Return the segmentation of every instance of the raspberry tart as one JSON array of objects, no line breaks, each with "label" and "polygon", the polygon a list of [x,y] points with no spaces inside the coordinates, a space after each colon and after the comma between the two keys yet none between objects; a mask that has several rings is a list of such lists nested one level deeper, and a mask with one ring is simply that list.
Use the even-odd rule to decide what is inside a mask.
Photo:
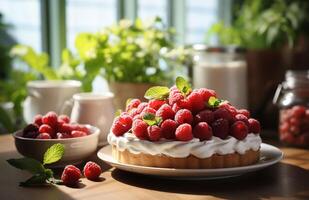
[{"label": "raspberry tart", "polygon": [[126,110],[120,113],[115,119],[108,135],[108,141],[112,146],[112,153],[114,158],[119,162],[129,164],[153,167],[174,168],[181,168],[185,169],[190,168],[222,168],[244,166],[253,164],[259,161],[261,140],[259,135],[260,131],[260,123],[256,119],[250,118],[250,112],[244,109],[237,109],[231,105],[228,101],[218,99],[215,91],[209,89],[203,88],[192,90],[188,82],[180,76],[176,80],[176,85],[170,88],[158,86],[153,87],[147,90],[144,97],[150,101],[142,102],[138,99],[131,100],[127,103]]}]

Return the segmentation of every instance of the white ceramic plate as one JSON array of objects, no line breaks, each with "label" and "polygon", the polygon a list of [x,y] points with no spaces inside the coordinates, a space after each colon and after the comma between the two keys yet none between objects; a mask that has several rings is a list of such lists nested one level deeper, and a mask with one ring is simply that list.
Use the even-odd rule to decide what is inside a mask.
[{"label": "white ceramic plate", "polygon": [[160,176],[165,178],[180,179],[215,179],[224,178],[242,175],[242,174],[259,170],[272,165],[280,161],[283,157],[283,153],[277,148],[271,145],[265,144],[263,143],[261,146],[261,157],[259,162],[253,165],[248,166],[228,168],[214,169],[185,169],[165,168],[149,167],[133,165],[125,164],[117,162],[112,156],[111,149],[110,145],[106,146],[99,150],[97,154],[100,159],[108,163],[116,168],[127,171],[136,173],[156,176]]}]

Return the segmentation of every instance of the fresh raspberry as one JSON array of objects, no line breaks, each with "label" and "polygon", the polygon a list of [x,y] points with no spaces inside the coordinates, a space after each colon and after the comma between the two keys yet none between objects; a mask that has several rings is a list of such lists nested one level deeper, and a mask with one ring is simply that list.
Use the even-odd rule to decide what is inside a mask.
[{"label": "fresh raspberry", "polygon": [[39,139],[51,139],[52,138],[49,133],[41,133],[39,134],[38,134],[36,138]]},{"label": "fresh raspberry", "polygon": [[149,103],[143,102],[142,103],[141,102],[137,108],[137,112],[138,114],[142,113],[142,111],[149,105],[147,104]]},{"label": "fresh raspberry", "polygon": [[156,114],[156,110],[152,108],[148,107],[144,108],[144,109],[141,114],[142,118],[146,116],[144,115],[152,114],[150,115],[155,115]]},{"label": "fresh raspberry", "polygon": [[132,118],[138,114],[140,114],[136,111],[138,111],[137,108],[134,108],[130,109],[130,110],[128,114],[132,117]]},{"label": "fresh raspberry", "polygon": [[23,137],[28,138],[36,138],[39,133],[39,126],[36,124],[28,124],[23,130]]},{"label": "fresh raspberry", "polygon": [[132,121],[133,121],[131,116],[126,114],[123,114],[115,118],[111,129],[113,133],[117,136],[121,136],[122,135],[131,129],[132,125]]},{"label": "fresh raspberry", "polygon": [[154,126],[149,126],[147,129],[148,137],[150,141],[156,141],[160,140],[161,136],[161,128],[156,125],[152,125]]},{"label": "fresh raspberry", "polygon": [[68,186],[72,186],[76,185],[81,177],[81,172],[78,168],[73,165],[67,165],[64,169],[62,173],[61,179],[64,184]]},{"label": "fresh raspberry", "polygon": [[140,139],[145,139],[149,138],[147,136],[147,127],[148,127],[147,123],[142,120],[136,119],[138,120],[133,121],[132,127],[132,131],[135,136]]},{"label": "fresh raspberry", "polygon": [[61,124],[59,128],[58,126],[58,132],[65,133],[69,133],[70,134],[73,130],[74,127],[70,124],[66,123],[62,124]]},{"label": "fresh raspberry", "polygon": [[131,109],[136,108],[140,105],[141,101],[138,99],[132,99],[126,107],[126,111],[130,111]]},{"label": "fresh raspberry", "polygon": [[175,115],[175,112],[173,110],[170,105],[166,104],[162,105],[156,112],[156,116],[163,118],[161,119],[164,120],[169,119],[173,119]]},{"label": "fresh raspberry", "polygon": [[188,101],[188,99],[184,99],[180,100],[176,103],[178,107],[179,106],[181,109],[185,109],[192,110],[192,107],[191,102]]},{"label": "fresh raspberry", "polygon": [[248,110],[244,109],[239,109],[238,111],[237,109],[237,114],[242,114],[246,116],[248,118],[250,118],[250,112]]},{"label": "fresh raspberry", "polygon": [[162,137],[166,138],[167,139],[174,139],[175,137],[175,132],[178,125],[177,124],[174,120],[170,119],[166,119],[168,120],[164,120],[161,124],[161,131]]},{"label": "fresh raspberry", "polygon": [[70,118],[66,115],[62,115],[58,116],[58,121],[61,121],[65,123],[70,123]]},{"label": "fresh raspberry", "polygon": [[212,130],[210,126],[205,122],[200,122],[194,127],[193,132],[194,137],[199,138],[201,141],[206,140],[210,140],[212,136]]},{"label": "fresh raspberry", "polygon": [[80,131],[74,130],[73,132],[72,130],[71,136],[74,138],[78,137],[82,137],[87,136],[87,133],[86,133],[82,131]]},{"label": "fresh raspberry", "polygon": [[200,122],[208,122],[206,123],[211,124],[214,120],[214,115],[212,111],[210,110],[204,110],[198,113],[198,114],[194,116],[194,123],[196,124]]},{"label": "fresh raspberry", "polygon": [[164,104],[167,102],[163,100],[158,100],[152,99],[154,100],[150,100],[148,103],[148,105],[149,107],[154,109],[157,110]]},{"label": "fresh raspberry", "polygon": [[137,119],[142,119],[142,115],[140,114],[138,114],[133,117],[133,121],[135,121]]},{"label": "fresh raspberry", "polygon": [[57,139],[62,139],[71,138],[71,135],[67,133],[62,133],[58,132],[56,135]]},{"label": "fresh raspberry", "polygon": [[215,120],[211,125],[213,133],[213,135],[222,139],[224,139],[228,137],[229,129],[229,124],[228,120],[221,118],[216,120]]},{"label": "fresh raspberry", "polygon": [[182,141],[188,141],[192,139],[193,139],[192,128],[190,124],[186,123],[179,125],[176,130],[175,135],[177,140]]},{"label": "fresh raspberry", "polygon": [[181,109],[176,103],[172,105],[172,110],[176,113]]},{"label": "fresh raspberry", "polygon": [[102,172],[101,169],[101,168],[97,163],[89,161],[89,162],[86,163],[83,170],[83,173],[86,178],[90,180],[97,180]]},{"label": "fresh raspberry", "polygon": [[185,109],[182,109],[178,111],[175,115],[175,121],[179,124],[187,123],[191,124],[193,122],[193,118],[192,114],[189,110]]},{"label": "fresh raspberry", "polygon": [[46,124],[52,127],[52,128],[57,127],[58,117],[56,113],[54,112],[49,112],[44,116],[43,115],[42,119],[43,124]]},{"label": "fresh raspberry", "polygon": [[88,136],[90,134],[90,130],[84,125],[77,124],[77,125],[75,130],[85,132]]},{"label": "fresh raspberry", "polygon": [[183,99],[184,99],[184,97],[178,89],[173,89],[175,90],[170,90],[169,97],[169,105],[172,105],[178,102]]},{"label": "fresh raspberry", "polygon": [[236,114],[240,114],[242,113],[237,113],[237,110],[234,106],[230,105],[231,104],[227,101],[223,101],[225,102],[220,103],[219,108],[223,108],[230,112],[232,116],[235,116]]},{"label": "fresh raspberry", "polygon": [[40,115],[36,115],[34,118],[34,124],[39,125],[37,126],[41,126],[43,122],[42,121],[42,115],[38,114]]},{"label": "fresh raspberry", "polygon": [[199,90],[198,88],[198,92],[202,97],[204,102],[208,102],[209,98],[212,96],[216,97],[217,96],[214,90],[212,90],[204,88],[200,88]]},{"label": "fresh raspberry", "polygon": [[239,140],[243,140],[248,134],[248,128],[244,122],[242,121],[236,121],[231,127],[230,134],[234,137]]},{"label": "fresh raspberry", "polygon": [[203,100],[203,96],[197,91],[199,90],[194,90],[187,98],[189,102],[190,106],[191,104],[192,110],[193,112],[197,112],[204,109],[205,107],[205,101]]},{"label": "fresh raspberry", "polygon": [[230,121],[232,120],[232,115],[227,109],[223,108],[217,108],[219,109],[215,110],[213,114],[214,114],[214,118],[217,119],[218,119],[222,118],[227,120]]},{"label": "fresh raspberry", "polygon": [[39,129],[39,133],[47,133],[52,137],[53,137],[55,132],[54,131],[50,126],[46,124],[42,124]]},{"label": "fresh raspberry", "polygon": [[306,108],[304,106],[296,105],[298,106],[293,106],[292,111],[292,115],[298,118],[304,117],[306,114]]},{"label": "fresh raspberry", "polygon": [[249,120],[248,118],[249,127],[249,131],[250,133],[254,133],[256,134],[260,133],[261,129],[259,121],[255,119],[251,118]]},{"label": "fresh raspberry", "polygon": [[248,128],[249,126],[248,118],[244,115],[242,114],[239,114],[235,115],[234,119],[235,117],[234,122],[239,121],[241,121],[245,123]]}]

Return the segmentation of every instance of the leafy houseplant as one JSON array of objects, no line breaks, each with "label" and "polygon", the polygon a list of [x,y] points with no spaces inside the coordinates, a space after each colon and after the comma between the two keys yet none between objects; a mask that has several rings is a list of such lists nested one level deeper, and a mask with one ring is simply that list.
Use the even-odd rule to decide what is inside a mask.
[{"label": "leafy houseplant", "polygon": [[182,68],[178,67],[186,61],[188,52],[182,48],[175,49],[175,46],[172,40],[172,36],[174,35],[174,31],[165,27],[160,18],[156,18],[148,22],[142,22],[139,18],[134,22],[126,20],[121,20],[118,24],[108,27],[97,33],[83,33],[77,36],[75,45],[77,49],[79,58],[81,59],[86,69],[92,69],[90,75],[100,72],[109,84],[116,97],[122,96],[116,102],[117,106],[124,105],[125,100],[130,97],[142,97],[145,91],[150,85],[160,83],[168,83],[173,77],[176,71]]}]

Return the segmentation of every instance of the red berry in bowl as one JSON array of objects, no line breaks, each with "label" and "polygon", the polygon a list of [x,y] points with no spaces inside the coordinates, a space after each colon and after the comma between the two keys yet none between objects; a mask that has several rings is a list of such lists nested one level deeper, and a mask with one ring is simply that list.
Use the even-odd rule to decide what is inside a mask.
[{"label": "red berry in bowl", "polygon": [[148,138],[148,134],[147,130],[148,126],[147,123],[142,120],[136,119],[138,120],[133,121],[132,127],[132,131],[135,136],[140,139],[146,139]]},{"label": "red berry in bowl", "polygon": [[177,124],[174,120],[170,119],[167,119],[162,122],[160,126],[161,126],[161,131],[162,137],[166,138],[167,139],[174,139],[175,137],[175,132],[178,125]]},{"label": "red berry in bowl", "polygon": [[35,124],[28,124],[23,130],[23,137],[28,138],[36,138],[39,133],[39,126]]},{"label": "red berry in bowl", "polygon": [[249,133],[253,133],[257,134],[260,133],[261,129],[259,121],[255,119],[251,118],[249,120],[248,118],[249,128],[248,126],[249,130]]},{"label": "red berry in bowl", "polygon": [[36,115],[34,118],[34,124],[39,125],[37,126],[41,126],[43,122],[42,121],[42,115],[38,114],[40,115]]},{"label": "red berry in bowl", "polygon": [[84,167],[83,172],[83,173],[86,178],[90,180],[97,180],[102,172],[100,166],[94,162],[89,161],[89,163],[88,161]]},{"label": "red berry in bowl", "polygon": [[61,179],[64,184],[68,186],[73,186],[77,184],[82,175],[80,170],[76,167],[72,165],[67,165],[64,169],[62,173]]},{"label": "red berry in bowl", "polygon": [[67,133],[59,133],[59,131],[56,135],[57,139],[62,139],[71,138],[71,135]]},{"label": "red berry in bowl", "polygon": [[42,124],[39,128],[39,133],[47,133],[51,135],[51,137],[54,133],[53,129],[48,125],[46,124]]},{"label": "red berry in bowl", "polygon": [[215,120],[211,125],[213,133],[213,135],[222,139],[224,139],[228,137],[229,129],[229,124],[228,120],[221,118],[216,120]]},{"label": "red berry in bowl", "polygon": [[244,122],[242,121],[236,121],[231,127],[230,134],[234,137],[239,140],[243,140],[248,134],[248,128]]},{"label": "red berry in bowl", "polygon": [[210,140],[212,136],[212,130],[210,126],[205,122],[200,122],[194,127],[193,132],[194,137],[199,138],[201,141],[206,140]]},{"label": "red berry in bowl", "polygon": [[60,124],[59,123],[58,132],[65,133],[71,133],[72,132],[74,127],[70,124],[65,123],[64,124]]},{"label": "red berry in bowl", "polygon": [[87,133],[86,133],[82,131],[80,131],[74,130],[73,132],[72,130],[71,136],[74,138],[78,137],[82,137],[87,136]]},{"label": "red berry in bowl", "polygon": [[43,124],[46,124],[52,127],[52,128],[57,127],[58,121],[58,117],[56,113],[54,112],[48,112],[47,114],[42,117],[42,120]]},{"label": "red berry in bowl", "polygon": [[66,115],[61,115],[59,116],[58,117],[58,121],[66,123],[70,123],[70,118]]},{"label": "red berry in bowl", "polygon": [[48,133],[42,133],[38,134],[36,138],[39,139],[51,139],[52,138],[50,134]]},{"label": "red berry in bowl", "polygon": [[149,107],[154,109],[157,110],[164,104],[167,102],[163,100],[158,100],[152,99],[154,100],[150,100],[148,103],[148,105]]},{"label": "red berry in bowl", "polygon": [[214,115],[212,111],[210,110],[204,110],[200,112],[196,115],[195,115],[194,119],[194,123],[196,124],[200,122],[208,122],[206,123],[211,124],[214,120]]},{"label": "red berry in bowl", "polygon": [[141,101],[138,99],[132,99],[128,104],[126,107],[126,111],[130,111],[131,109],[136,108],[140,105]]},{"label": "red berry in bowl", "polygon": [[149,140],[152,141],[156,141],[160,140],[161,136],[161,128],[155,125],[151,126],[148,126],[147,131]]},{"label": "red berry in bowl", "polygon": [[189,141],[193,139],[192,128],[190,124],[186,123],[179,125],[176,130],[175,133],[176,139],[180,141]]},{"label": "red berry in bowl", "polygon": [[190,124],[193,122],[193,117],[191,111],[187,109],[182,109],[178,111],[175,115],[175,121],[179,124],[187,123]]},{"label": "red berry in bowl", "polygon": [[173,119],[175,115],[175,113],[171,107],[170,105],[166,104],[163,105],[157,110],[156,115],[157,116],[162,118],[162,120],[171,119]]}]

